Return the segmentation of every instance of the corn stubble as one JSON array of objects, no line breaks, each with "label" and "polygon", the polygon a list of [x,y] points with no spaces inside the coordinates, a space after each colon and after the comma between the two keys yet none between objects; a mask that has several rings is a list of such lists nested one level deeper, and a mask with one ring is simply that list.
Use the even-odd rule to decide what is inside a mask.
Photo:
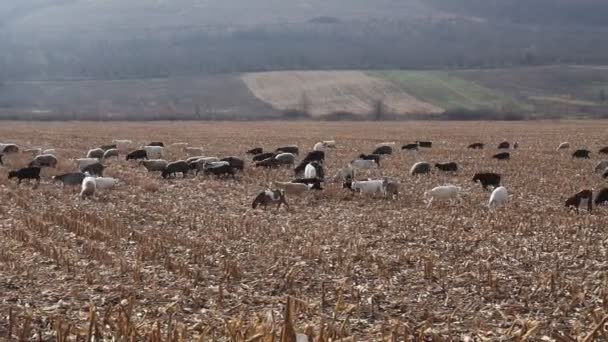
[{"label": "corn stubble", "polygon": [[[370,171],[359,177],[392,176],[402,180],[402,194],[395,200],[354,196],[336,184],[328,184],[324,192],[289,198],[291,210],[250,210],[251,199],[273,180],[291,180],[291,169],[267,170],[248,168],[238,181],[201,177],[165,181],[121,159],[108,162],[108,172],[126,184],[85,201],[77,199],[77,190],[49,184],[48,177],[71,168],[64,160],[59,170],[45,170],[45,182],[36,188],[6,180],[6,169],[0,169],[0,294],[0,340],[47,341],[345,341],[368,340],[413,341],[486,341],[503,340],[582,341],[608,340],[607,208],[579,216],[562,208],[563,199],[584,187],[599,187],[603,180],[591,173],[595,161],[576,161],[553,150],[563,139],[589,148],[602,139],[607,125],[601,122],[509,124],[358,123],[322,124],[315,123],[117,124],[68,123],[53,125],[44,135],[28,136],[32,129],[41,131],[45,125],[12,123],[0,126],[0,136],[17,144],[56,147],[64,159],[83,155],[88,148],[106,143],[109,137],[126,137],[143,143],[150,140],[187,141],[194,146],[204,146],[208,155],[241,155],[252,146],[274,147],[295,142],[305,150],[321,139],[337,139],[338,149],[328,151],[327,172],[330,176],[361,152],[369,152],[379,141],[433,140],[435,148],[417,153],[399,152],[382,162],[381,172]],[[481,170],[501,173],[512,196],[510,204],[492,212],[485,207],[489,194],[469,182],[473,173]],[[471,187],[461,204],[438,204],[427,210],[422,198],[423,192],[445,182]],[[495,150],[472,151],[464,148],[473,141],[496,143],[505,138],[521,142],[511,161],[502,163],[490,159]],[[461,169],[456,175],[434,173],[427,177],[410,177],[406,171],[420,159],[433,162],[457,161]],[[11,165],[27,162],[16,157]]]}]

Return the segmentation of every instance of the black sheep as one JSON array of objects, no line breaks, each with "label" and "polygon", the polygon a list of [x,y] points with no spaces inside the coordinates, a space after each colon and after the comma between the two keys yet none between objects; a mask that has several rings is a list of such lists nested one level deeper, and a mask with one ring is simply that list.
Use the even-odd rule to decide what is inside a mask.
[{"label": "black sheep", "polygon": [[608,154],[608,146],[606,147],[604,147],[599,150],[599,153],[602,154]]},{"label": "black sheep", "polygon": [[436,163],[435,166],[438,169],[442,171],[451,172],[455,172],[458,170],[458,166],[457,163],[453,162],[449,162],[447,163]]},{"label": "black sheep", "polygon": [[493,159],[502,160],[509,160],[510,158],[510,154],[507,152],[501,152],[503,153],[499,153],[492,156]]},{"label": "black sheep", "polygon": [[510,147],[510,143],[506,141],[503,142],[502,142],[498,145],[498,149],[509,149]]},{"label": "black sheep", "polygon": [[380,146],[375,149],[371,154],[380,155],[391,155],[393,151],[392,147],[390,146],[386,146]]},{"label": "black sheep", "polygon": [[111,149],[117,149],[117,145],[115,144],[112,144],[108,145],[103,145],[99,147],[103,150],[104,150],[104,152]]},{"label": "black sheep", "polygon": [[84,173],[80,172],[70,172],[72,173],[61,174],[63,175],[54,176],[53,179],[55,182],[60,181],[64,186],[67,185],[80,185],[84,179],[86,177]]},{"label": "black sheep", "polygon": [[163,147],[165,146],[163,142],[152,142],[147,145],[148,146],[158,146]]},{"label": "black sheep", "polygon": [[244,169],[244,161],[241,159],[236,157],[230,156],[231,157],[226,157],[221,159],[220,161],[224,161],[228,162],[230,166],[234,169],[241,171],[245,170]]},{"label": "black sheep", "polygon": [[500,187],[501,177],[499,174],[493,173],[476,173],[472,179],[473,182],[480,182],[482,185],[483,189],[488,190],[487,188],[488,186],[492,186],[495,188]]},{"label": "black sheep", "polygon": [[416,141],[416,142],[420,147],[427,148],[431,148],[432,146],[432,142],[428,141]]},{"label": "black sheep", "polygon": [[590,213],[592,210],[593,194],[592,190],[583,190],[572,196],[566,200],[565,205],[568,209],[574,207],[576,212],[579,213],[579,207],[586,199],[587,203],[587,209]]},{"label": "black sheep", "polygon": [[171,176],[175,177],[177,172],[178,173],[182,173],[182,177],[185,178],[187,174],[190,170],[190,165],[185,161],[181,160],[181,161],[172,162],[168,164],[166,168],[162,171],[161,176],[164,178],[168,178],[166,177]]},{"label": "black sheep", "polygon": [[230,176],[235,177],[235,173],[233,168],[229,165],[220,165],[222,166],[206,168],[204,170],[204,175],[211,174],[218,176]]},{"label": "black sheep", "polygon": [[296,179],[290,182],[301,184],[311,185],[313,186],[309,188],[312,190],[323,190],[322,186],[321,188],[321,183],[322,181],[316,178],[305,178],[301,179]]},{"label": "black sheep", "polygon": [[572,154],[572,158],[580,158],[589,159],[590,157],[590,150],[580,149],[578,150],[577,150]]},{"label": "black sheep", "polygon": [[473,143],[468,146],[469,149],[482,149],[484,148],[484,144],[482,143]]},{"label": "black sheep", "polygon": [[92,164],[82,168],[81,171],[84,173],[88,172],[90,175],[95,176],[103,177],[103,172],[105,168],[102,164],[97,162],[97,163]]},{"label": "black sheep", "polygon": [[594,201],[596,206],[603,204],[608,203],[608,188],[602,188],[596,196],[595,201]]},{"label": "black sheep", "polygon": [[5,146],[4,147],[0,152],[3,153],[7,154],[12,153],[18,153],[19,151],[19,149],[17,145],[11,144],[9,144]]},{"label": "black sheep", "polygon": [[252,204],[252,208],[255,209],[261,205],[266,209],[267,205],[276,203],[278,204],[277,209],[279,209],[282,204],[286,204],[284,205],[288,208],[290,207],[286,201],[284,191],[280,190],[267,190],[260,193],[254,200]]},{"label": "black sheep", "polygon": [[404,150],[418,150],[419,146],[417,143],[410,143],[412,144],[407,144],[402,146],[401,149]]},{"label": "black sheep", "polygon": [[261,161],[270,158],[274,158],[276,155],[276,153],[268,152],[264,153],[257,154],[251,159],[254,161]]},{"label": "black sheep", "polygon": [[246,150],[246,154],[256,155],[259,154],[263,153],[263,149],[260,147],[255,147],[257,148],[253,148],[247,151]]},{"label": "black sheep", "polygon": [[367,154],[369,155],[364,154],[360,154],[359,157],[359,159],[366,160],[374,160],[379,167],[380,160],[380,156],[375,154]]},{"label": "black sheep", "polygon": [[35,179],[39,184],[40,182],[40,170],[42,170],[38,167],[28,167],[26,168],[22,168],[18,170],[9,172],[8,179],[14,178],[18,178],[18,184],[21,184],[22,180],[25,179]]},{"label": "black sheep", "polygon": [[140,150],[136,150],[131,152],[126,156],[126,160],[133,160],[144,159],[148,159],[147,154],[148,153],[144,150],[142,149]]},{"label": "black sheep", "polygon": [[297,155],[299,154],[299,149],[297,146],[293,145],[289,146],[286,146],[280,147],[275,150],[276,153],[291,153]]}]

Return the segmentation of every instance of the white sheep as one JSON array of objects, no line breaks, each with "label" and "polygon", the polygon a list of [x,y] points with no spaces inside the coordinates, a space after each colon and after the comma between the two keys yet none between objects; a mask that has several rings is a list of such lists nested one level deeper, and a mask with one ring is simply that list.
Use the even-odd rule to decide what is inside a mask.
[{"label": "white sheep", "polygon": [[82,182],[81,187],[80,197],[83,199],[90,197],[95,193],[96,189],[96,182],[94,177],[93,177],[88,176],[84,178]]},{"label": "white sheep", "polygon": [[162,158],[163,148],[164,147],[158,146],[144,146],[143,148],[146,152],[149,159],[160,159]]},{"label": "white sheep", "polygon": [[273,158],[275,159],[281,163],[283,165],[292,165],[294,164],[296,160],[296,156],[294,154],[290,153],[281,153],[277,155]]},{"label": "white sheep", "polygon": [[184,152],[189,156],[195,156],[202,155],[203,153],[203,148],[201,147],[184,147]]},{"label": "white sheep", "polygon": [[353,191],[358,192],[361,194],[375,194],[379,193],[386,196],[386,184],[387,184],[385,180],[368,180],[364,181],[348,181],[344,184],[343,188],[349,188]]},{"label": "white sheep", "polygon": [[557,146],[557,151],[570,148],[570,143],[568,142],[564,142],[560,143],[558,147]]},{"label": "white sheep", "polygon": [[88,166],[99,162],[100,161],[96,158],[77,158],[79,159],[74,159],[74,160],[77,164],[80,170]]},{"label": "white sheep", "polygon": [[154,159],[150,160],[144,160],[139,163],[142,165],[150,172],[164,171],[168,165],[168,161],[161,159]]},{"label": "white sheep", "polygon": [[462,188],[457,186],[451,185],[447,185],[443,186],[439,186],[432,189],[424,193],[424,197],[428,199],[427,209],[432,203],[434,199],[441,200],[446,200],[451,201],[454,199],[460,200],[460,193],[462,190]]},{"label": "white sheep", "polygon": [[493,191],[490,197],[488,205],[491,209],[492,205],[497,207],[504,204],[508,201],[508,196],[509,198],[508,192],[506,188],[502,186],[500,186]]},{"label": "white sheep", "polygon": [[306,184],[295,183],[287,182],[281,182],[275,181],[273,182],[272,183],[272,188],[276,188],[284,190],[285,194],[292,195],[300,195],[306,192],[310,189],[310,186]]},{"label": "white sheep", "polygon": [[375,160],[374,160],[357,159],[350,162],[350,166],[355,168],[362,169],[372,169],[378,167],[378,165]]},{"label": "white sheep", "polygon": [[595,170],[596,173],[602,172],[608,168],[608,160],[604,160],[606,161],[601,161],[596,165]]},{"label": "white sheep", "polygon": [[317,177],[317,175],[316,168],[311,164],[313,163],[310,163],[306,165],[304,172],[304,178],[308,179],[312,179]]},{"label": "white sheep", "polygon": [[103,149],[99,148],[95,148],[88,151],[86,159],[87,158],[95,158],[99,159],[103,158],[105,152]]},{"label": "white sheep", "polygon": [[414,164],[410,170],[410,174],[412,175],[425,174],[430,173],[431,169],[431,165],[427,162],[418,162]]},{"label": "white sheep", "polygon": [[119,157],[119,150],[117,149],[108,149],[108,150],[104,152],[103,159],[107,159],[113,157]]}]

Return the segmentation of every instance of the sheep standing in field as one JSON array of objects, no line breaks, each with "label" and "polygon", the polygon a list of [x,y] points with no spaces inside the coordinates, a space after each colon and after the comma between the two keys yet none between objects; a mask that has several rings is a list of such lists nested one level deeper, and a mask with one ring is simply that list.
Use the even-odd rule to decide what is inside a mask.
[{"label": "sheep standing in field", "polygon": [[117,149],[109,149],[104,152],[103,159],[108,159],[114,157],[119,157],[119,150]]},{"label": "sheep standing in field", "polygon": [[294,165],[296,160],[296,156],[294,154],[290,153],[280,153],[274,157],[279,163],[281,165]]},{"label": "sheep standing in field", "polygon": [[219,163],[224,163],[226,164],[218,165],[206,165],[204,171],[203,171],[205,175],[214,175],[219,177],[223,176],[228,177],[226,176],[230,176],[234,179],[235,178],[235,174],[234,170],[228,163],[224,162],[216,162]]},{"label": "sheep standing in field", "polygon": [[387,155],[391,155],[393,152],[393,150],[391,146],[385,145],[383,145],[378,147],[370,154],[381,155],[379,156]]},{"label": "sheep standing in field", "polygon": [[37,183],[40,183],[40,168],[38,167],[28,167],[26,168],[22,168],[18,170],[14,171],[10,171],[8,175],[8,179],[15,178],[19,179],[18,180],[18,184],[21,184],[22,180],[25,179],[33,179],[37,181]]},{"label": "sheep standing in field", "polygon": [[350,167],[358,169],[373,169],[379,167],[378,163],[375,160],[371,159],[370,160],[366,159],[358,159],[351,161],[349,164]]},{"label": "sheep standing in field", "polygon": [[58,162],[58,158],[53,155],[47,154],[45,155],[39,155],[35,157],[33,161],[29,163],[30,167],[34,166],[41,167],[48,167],[55,168]]},{"label": "sheep standing in field", "polygon": [[90,165],[97,163],[99,163],[99,160],[96,158],[80,158],[74,160],[77,164],[80,170],[81,169],[82,170],[84,168]]},{"label": "sheep standing in field", "polygon": [[[148,159],[148,156],[146,150],[140,149],[141,150],[136,150],[131,152],[127,154],[126,158],[127,162],[129,160],[133,160]],[[160,158],[155,158],[158,159]]]},{"label": "sheep standing in field", "polygon": [[428,200],[427,208],[431,206],[432,202],[435,200],[447,200],[451,202],[454,198],[460,200],[460,194],[462,190],[461,187],[456,186],[452,185],[446,185],[444,186],[439,186],[432,189],[424,193],[424,197]]},{"label": "sheep standing in field", "polygon": [[163,147],[161,146],[144,146],[144,148],[143,148],[146,152],[148,158],[153,159],[161,159],[162,157],[163,151]]},{"label": "sheep standing in field", "polygon": [[588,212],[592,211],[593,194],[592,190],[585,189],[581,191],[570,197],[566,200],[565,205],[568,208],[574,208],[577,213],[579,212],[579,207],[587,201],[587,208]]},{"label": "sheep standing in field", "polygon": [[259,206],[263,206],[265,210],[268,204],[277,204],[277,211],[282,204],[284,204],[288,210],[289,206],[286,200],[284,191],[280,190],[266,190],[257,195],[252,204],[252,208],[256,210]]},{"label": "sheep standing in field", "polygon": [[446,163],[436,163],[435,166],[438,169],[442,171],[449,172],[457,172],[458,168],[458,167],[457,163],[453,162],[448,162]]},{"label": "sheep standing in field", "polygon": [[396,142],[382,142],[375,145],[376,148],[380,147],[387,146],[388,146],[392,148],[392,147],[396,146]]},{"label": "sheep standing in field", "polygon": [[510,158],[510,153],[506,152],[501,152],[503,153],[499,153],[492,156],[493,159],[502,160],[509,160]]},{"label": "sheep standing in field", "polygon": [[606,204],[608,203],[608,188],[602,188],[598,193],[594,201],[595,205],[597,206],[601,205]]},{"label": "sheep standing in field", "polygon": [[608,160],[604,160],[606,161],[600,161],[596,166],[594,170],[596,173],[600,173],[607,169],[608,167]]},{"label": "sheep standing in field", "polygon": [[394,198],[399,196],[400,184],[397,180],[393,179],[385,178],[384,179],[385,196],[390,196]]},{"label": "sheep standing in field", "polygon": [[97,185],[96,181],[94,177],[85,177],[82,182],[81,185],[80,199],[85,199],[94,195],[95,191],[96,191]]},{"label": "sheep standing in field", "polygon": [[323,151],[310,151],[306,156],[295,168],[294,171],[296,175],[301,174],[305,169],[306,165],[307,165],[312,162],[318,162],[319,164],[323,164],[325,159],[325,152]]},{"label": "sheep standing in field", "polygon": [[19,147],[15,144],[10,143],[8,144],[0,144],[0,153],[7,154],[18,153],[19,151]]},{"label": "sheep standing in field", "polygon": [[375,154],[361,154],[357,157],[362,160],[374,160],[378,167],[379,167],[380,160],[380,156]]},{"label": "sheep standing in field", "polygon": [[109,177],[92,177],[95,181],[96,185],[96,189],[100,190],[101,189],[109,189],[115,187],[118,183],[118,179]]},{"label": "sheep standing in field", "polygon": [[91,158],[102,159],[104,155],[105,151],[104,150],[100,148],[95,148],[97,149],[92,149],[88,151],[86,158]]},{"label": "sheep standing in field", "polygon": [[221,161],[228,162],[228,163],[233,169],[238,170],[242,172],[244,169],[245,164],[244,160],[241,159],[236,157],[230,156],[231,157],[226,157],[219,160]]},{"label": "sheep standing in field", "polygon": [[469,147],[466,148],[473,149],[482,149],[484,148],[484,144],[482,143],[473,143],[467,146]]},{"label": "sheep standing in field", "polygon": [[180,160],[181,161],[177,161],[169,163],[168,163],[166,168],[162,171],[161,176],[166,179],[166,178],[170,176],[175,177],[177,173],[182,173],[182,178],[186,178],[187,173],[190,171],[190,167],[186,161]]},{"label": "sheep standing in field", "polygon": [[502,142],[498,145],[498,149],[509,149],[510,147],[510,143],[508,141],[504,141]]},{"label": "sheep standing in field", "polygon": [[572,154],[572,158],[590,159],[590,150],[580,149],[578,150],[577,150]]},{"label": "sheep standing in field", "polygon": [[386,197],[386,180],[370,180],[362,181],[348,180],[342,184],[344,189],[349,189],[354,192],[358,192],[361,194],[369,194],[373,195],[377,194],[381,194]]},{"label": "sheep standing in field", "polygon": [[558,151],[566,149],[569,149],[570,147],[570,143],[568,142],[563,142],[561,143],[560,143],[556,150]]},{"label": "sheep standing in field", "polygon": [[488,186],[492,186],[496,188],[500,186],[501,178],[502,177],[498,174],[494,173],[476,173],[472,179],[473,182],[477,183],[480,182],[484,190],[488,190],[487,189]]},{"label": "sheep standing in field", "polygon": [[142,165],[146,168],[148,172],[160,172],[164,171],[167,167],[168,163],[166,160],[160,159],[154,159],[152,160],[144,160],[140,161],[140,165]]},{"label": "sheep standing in field", "polygon": [[276,168],[283,164],[281,162],[281,161],[277,159],[273,158],[268,158],[261,161],[255,163],[254,165],[257,169],[257,167],[272,168]]},{"label": "sheep standing in field", "polygon": [[412,166],[410,170],[410,174],[414,176],[414,175],[429,174],[431,170],[431,164],[427,162],[417,162]]},{"label": "sheep standing in field", "polygon": [[81,168],[82,173],[87,173],[93,176],[99,176],[99,177],[103,176],[103,173],[105,168],[102,163],[96,162],[98,163],[90,164],[83,168]]},{"label": "sheep standing in field", "polygon": [[273,181],[270,187],[283,190],[285,194],[290,195],[298,196],[309,191],[311,187],[307,184],[288,182],[283,182]]},{"label": "sheep standing in field", "polygon": [[322,180],[324,179],[324,171],[322,166],[317,162],[310,162],[306,167],[304,171],[304,178],[314,178]]},{"label": "sheep standing in field", "polygon": [[62,183],[62,186],[70,185],[74,186],[75,185],[81,185],[85,177],[86,177],[84,173],[80,172],[70,172],[72,173],[67,173],[60,175],[55,176],[52,178],[54,182],[58,182],[58,181]]},{"label": "sheep standing in field", "polygon": [[214,157],[199,157],[199,158],[192,160],[192,157],[185,161],[189,164],[191,170],[195,170],[197,176],[200,171],[203,171],[206,165],[206,164],[211,163],[218,162],[220,158]]},{"label": "sheep standing in field", "polygon": [[501,186],[497,188],[496,188],[491,194],[488,204],[489,208],[500,206],[504,204],[508,201],[508,192],[506,188],[502,186]]},{"label": "sheep standing in field", "polygon": [[432,146],[432,142],[430,141],[416,141],[416,142],[420,147],[425,148],[431,148]]}]

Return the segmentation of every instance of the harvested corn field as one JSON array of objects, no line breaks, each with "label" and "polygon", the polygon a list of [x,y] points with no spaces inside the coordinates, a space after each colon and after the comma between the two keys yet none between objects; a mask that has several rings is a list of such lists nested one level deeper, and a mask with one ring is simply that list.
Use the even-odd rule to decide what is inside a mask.
[{"label": "harvested corn field", "polygon": [[382,101],[388,111],[399,114],[408,113],[438,113],[444,111],[439,107],[419,100],[405,92],[398,86],[388,81],[374,77],[360,71],[288,71],[282,72],[248,73],[241,77],[256,97],[280,110],[305,110],[316,117],[339,112],[347,112],[362,115],[367,115],[373,111],[375,102]]},{"label": "harvested corn field", "polygon": [[[583,188],[598,190],[607,183],[592,169],[601,158],[597,151],[606,144],[606,122],[522,123],[276,123],[3,123],[0,130],[1,143],[17,143],[21,152],[4,156],[0,171],[0,339],[43,341],[108,340],[189,341],[293,341],[310,336],[310,341],[363,340],[427,341],[462,340],[600,341],[606,338],[608,284],[606,275],[608,208],[599,207],[577,214],[564,208],[565,199]],[[79,199],[79,188],[53,184],[51,176],[77,169],[71,159],[83,157],[90,148],[112,143],[112,139],[131,139],[133,149],[157,140],[166,144],[163,159],[186,159],[185,150],[167,145],[182,142],[202,147],[206,156],[237,156],[248,160],[244,170],[235,179],[201,175],[165,179],[124,158],[105,160],[105,176],[121,180],[115,188],[101,190],[88,200]],[[251,209],[252,199],[272,182],[293,180],[293,168],[256,169],[244,151],[258,146],[270,151],[281,145],[295,144],[300,147],[300,159],[317,141],[336,140],[336,149],[326,149],[324,190],[287,198],[290,208]],[[379,169],[358,171],[356,179],[392,176],[402,184],[397,199],[356,194],[331,181],[333,175],[361,153],[369,153],[383,141],[397,143],[392,155],[382,158]],[[54,148],[59,159],[58,168],[43,168],[41,185],[7,178],[8,171],[25,166],[31,157],[22,150],[31,147]],[[498,172],[511,196],[507,204],[489,211],[487,204],[490,193],[471,181],[474,172]],[[455,184],[463,187],[462,201],[436,202],[428,209],[423,194],[437,185]],[[458,163],[459,170],[452,174],[433,169],[429,175],[411,176],[408,169],[418,161]],[[501,141],[520,143],[507,162],[491,159]],[[432,141],[432,148],[403,152],[399,146],[419,140]],[[591,159],[573,159],[570,152],[583,146],[591,150]],[[465,148],[474,141],[487,144],[483,151]],[[572,150],[555,151],[561,141],[570,141]]]}]

